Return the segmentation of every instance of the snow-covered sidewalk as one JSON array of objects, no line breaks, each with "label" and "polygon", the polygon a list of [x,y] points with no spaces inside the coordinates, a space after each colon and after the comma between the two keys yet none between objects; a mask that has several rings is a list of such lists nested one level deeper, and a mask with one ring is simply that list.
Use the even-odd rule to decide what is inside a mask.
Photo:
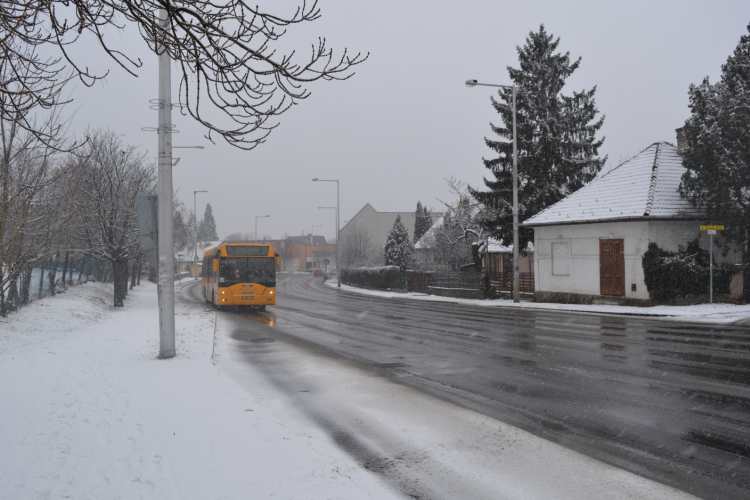
[{"label": "snow-covered sidewalk", "polygon": [[47,498],[104,499],[240,499],[255,498],[312,499],[397,498],[376,477],[362,469],[319,430],[299,419],[289,417],[282,401],[271,398],[255,399],[212,364],[214,313],[209,310],[177,304],[177,358],[158,361],[158,317],[155,286],[149,283],[137,287],[127,298],[125,309],[112,309],[111,286],[89,283],[36,303],[0,321],[0,472],[0,498],[27,499]]},{"label": "snow-covered sidewalk", "polygon": [[[451,298],[412,292],[404,293],[370,290],[342,284],[341,289],[367,295],[389,298],[403,298],[417,300],[455,303],[487,307],[506,307],[591,313],[600,313],[639,316],[661,317],[667,319],[707,323],[729,323],[750,321],[750,305],[720,304],[703,304],[687,306],[664,306],[642,307],[611,305],[589,305],[573,304],[539,303],[526,300],[516,303],[508,299],[488,300]],[[328,287],[336,288],[338,284],[336,279],[324,281]]]}]

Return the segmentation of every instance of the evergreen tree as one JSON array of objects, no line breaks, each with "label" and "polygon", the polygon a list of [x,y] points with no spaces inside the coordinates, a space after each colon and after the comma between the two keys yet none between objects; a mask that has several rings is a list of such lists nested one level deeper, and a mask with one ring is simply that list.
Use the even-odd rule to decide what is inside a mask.
[{"label": "evergreen tree", "polygon": [[[598,113],[594,97],[596,87],[566,96],[561,94],[567,78],[580,66],[581,58],[571,63],[569,53],[555,53],[560,42],[541,25],[538,32],[530,32],[523,47],[517,47],[520,68],[507,67],[512,82],[516,85],[519,222],[523,221],[578,189],[593,179],[607,160],[598,158],[598,150],[604,139],[596,140],[596,134],[603,124],[604,116],[596,118]],[[512,242],[512,204],[513,134],[512,89],[499,89],[500,102],[492,98],[492,104],[502,119],[504,126],[491,125],[491,130],[505,140],[497,141],[485,138],[486,145],[500,156],[493,159],[483,159],[485,167],[491,171],[493,179],[483,179],[488,192],[469,188],[471,195],[485,207],[482,216],[482,223],[492,236],[505,242]],[[519,245],[522,250],[533,238],[533,229],[521,227],[519,233]]]},{"label": "evergreen tree", "polygon": [[[732,243],[740,246],[743,252],[743,264],[750,265],[750,35],[743,35],[733,54],[722,67],[721,81],[711,86],[707,77],[699,86],[691,85],[689,92],[691,115],[686,121],[683,130],[689,145],[683,154],[683,164],[688,171],[683,175],[680,191],[681,195],[695,206],[700,207],[706,211],[708,223],[726,226],[717,239],[723,245]],[[746,270],[744,276],[744,301],[750,301],[750,271]],[[750,24],[747,28],[750,34]]]},{"label": "evergreen tree", "polygon": [[426,206],[424,206],[423,209],[423,216],[422,220],[424,233],[423,234],[427,232],[432,226],[433,225],[432,216],[430,212]]},{"label": "evergreen tree", "polygon": [[217,233],[215,220],[213,216],[211,204],[207,204],[203,220],[199,223],[198,236],[199,241],[215,241],[219,239]]},{"label": "evergreen tree", "polygon": [[401,221],[400,215],[398,214],[391,230],[388,234],[384,249],[385,264],[397,266],[403,271],[407,270],[411,266],[413,258],[413,248],[409,236],[408,230]]},{"label": "evergreen tree", "polygon": [[425,212],[422,205],[420,201],[418,201],[415,213],[415,224],[414,235],[413,240],[415,244],[419,241],[429,228],[429,226],[425,218]]}]

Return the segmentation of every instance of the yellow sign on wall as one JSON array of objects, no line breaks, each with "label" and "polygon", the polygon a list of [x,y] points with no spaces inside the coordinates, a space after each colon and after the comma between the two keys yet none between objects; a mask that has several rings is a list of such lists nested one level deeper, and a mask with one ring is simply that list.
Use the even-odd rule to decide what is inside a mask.
[{"label": "yellow sign on wall", "polygon": [[700,226],[700,230],[724,230],[724,226],[722,225],[717,225],[713,226],[703,225],[704,226]]}]

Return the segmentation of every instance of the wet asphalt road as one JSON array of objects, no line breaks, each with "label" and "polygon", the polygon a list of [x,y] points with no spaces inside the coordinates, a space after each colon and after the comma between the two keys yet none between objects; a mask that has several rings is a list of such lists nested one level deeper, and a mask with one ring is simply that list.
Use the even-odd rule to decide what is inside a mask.
[{"label": "wet asphalt road", "polygon": [[613,465],[704,498],[750,498],[750,329],[746,326],[714,326],[630,317],[477,307],[445,303],[371,297],[327,288],[318,278],[302,275],[279,275],[277,305],[251,323],[269,338],[285,338],[383,371],[394,380],[484,414]]}]

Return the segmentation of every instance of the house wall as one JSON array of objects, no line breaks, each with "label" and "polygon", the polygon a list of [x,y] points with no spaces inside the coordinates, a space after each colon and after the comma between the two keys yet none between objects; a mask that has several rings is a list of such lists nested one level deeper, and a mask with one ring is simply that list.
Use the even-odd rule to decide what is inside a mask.
[{"label": "house wall", "polygon": [[[650,299],[646,288],[642,266],[642,256],[647,251],[649,242],[653,241],[662,249],[674,252],[684,249],[688,243],[698,237],[701,248],[708,250],[709,242],[707,233],[699,229],[701,221],[623,221],[615,222],[535,227],[535,290],[542,292],[570,293],[588,295],[600,295],[599,256],[599,239],[624,239],[625,281],[625,297],[635,299]],[[553,243],[567,244],[569,250],[568,275],[553,274]],[[730,252],[725,256],[715,248],[714,257],[717,262],[739,262],[736,252]],[[558,252],[563,247],[557,246]],[[636,291],[631,290],[634,284]]]},{"label": "house wall", "polygon": [[[599,239],[624,239],[625,283],[625,298],[649,299],[645,286],[641,262],[642,255],[647,249],[649,234],[649,221],[621,222],[535,227],[535,256],[534,260],[535,278],[535,290],[546,292],[569,293],[588,295],[600,295],[599,256]],[[568,252],[567,275],[553,274],[553,259],[552,255],[553,243],[567,244]],[[557,265],[558,273],[567,266]],[[631,289],[631,284],[636,284],[636,292]]]}]

